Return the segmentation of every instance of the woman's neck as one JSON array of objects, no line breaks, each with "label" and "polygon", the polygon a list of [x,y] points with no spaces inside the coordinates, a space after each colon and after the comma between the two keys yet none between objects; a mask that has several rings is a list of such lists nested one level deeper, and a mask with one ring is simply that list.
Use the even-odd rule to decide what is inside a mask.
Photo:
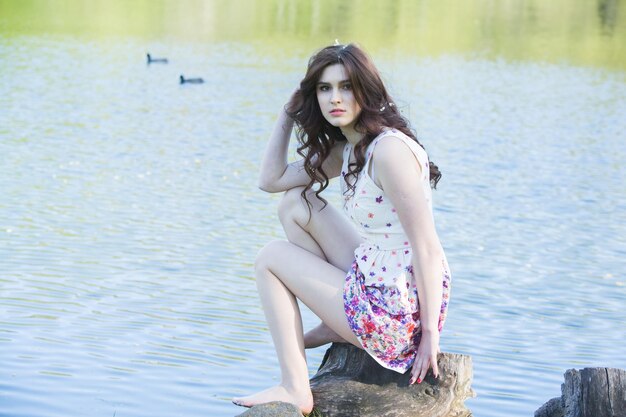
[{"label": "woman's neck", "polygon": [[344,128],[340,130],[342,131],[342,133],[346,138],[349,143],[354,146],[355,145],[361,141],[365,135],[356,131],[352,128]]}]

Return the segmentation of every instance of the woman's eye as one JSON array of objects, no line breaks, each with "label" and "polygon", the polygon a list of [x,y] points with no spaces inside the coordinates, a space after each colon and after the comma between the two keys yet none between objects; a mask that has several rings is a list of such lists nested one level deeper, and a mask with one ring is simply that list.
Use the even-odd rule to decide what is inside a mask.
[{"label": "woman's eye", "polygon": [[329,87],[324,85],[323,85],[319,87],[319,90],[322,91],[328,91]]},{"label": "woman's eye", "polygon": [[351,90],[352,88],[351,84],[344,84],[343,87],[343,89],[347,90]]}]

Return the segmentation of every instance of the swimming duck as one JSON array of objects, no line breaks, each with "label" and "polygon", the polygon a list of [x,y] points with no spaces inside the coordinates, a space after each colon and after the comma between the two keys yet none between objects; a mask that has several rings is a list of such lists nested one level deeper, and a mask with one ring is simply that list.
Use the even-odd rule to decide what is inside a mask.
[{"label": "swimming duck", "polygon": [[152,58],[150,54],[148,52],[147,57],[147,64],[156,63],[168,63],[168,59],[166,58]]},{"label": "swimming duck", "polygon": [[200,84],[204,83],[204,80],[201,78],[186,78],[182,75],[181,74],[179,78],[180,80],[180,84],[190,83],[191,84]]}]

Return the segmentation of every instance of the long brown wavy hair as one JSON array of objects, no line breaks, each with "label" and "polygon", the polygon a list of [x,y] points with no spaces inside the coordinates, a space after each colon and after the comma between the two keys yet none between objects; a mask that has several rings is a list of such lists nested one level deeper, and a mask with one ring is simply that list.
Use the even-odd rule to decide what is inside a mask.
[{"label": "long brown wavy hair", "polygon": [[[322,166],[336,142],[347,141],[340,129],[332,125],[323,117],[317,98],[317,84],[325,68],[336,63],[343,65],[351,83],[355,99],[362,110],[354,125],[356,131],[364,134],[363,138],[354,148],[355,162],[350,163],[345,179],[349,190],[354,190],[353,182],[347,178],[356,178],[365,164],[365,151],[374,139],[386,128],[397,129],[411,138],[423,147],[410,128],[408,120],[403,117],[387,91],[378,71],[369,56],[358,46],[352,43],[344,45],[334,45],[323,48],[310,58],[305,76],[300,83],[299,88],[285,108],[288,115],[295,121],[297,137],[299,141],[298,154],[304,158],[304,168],[311,179],[301,194],[310,207],[306,194],[317,184],[315,195],[326,204],[326,200],[319,195],[329,184],[329,179]],[[441,177],[441,172],[433,162],[429,162],[431,187],[435,188]]]}]

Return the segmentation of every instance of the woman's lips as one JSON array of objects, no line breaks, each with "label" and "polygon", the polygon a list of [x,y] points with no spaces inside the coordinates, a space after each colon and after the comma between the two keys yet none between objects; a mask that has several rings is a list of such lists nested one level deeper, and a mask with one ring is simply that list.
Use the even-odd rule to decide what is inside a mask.
[{"label": "woman's lips", "polygon": [[339,116],[345,113],[345,110],[339,109],[335,109],[330,111],[330,114],[334,116]]}]

